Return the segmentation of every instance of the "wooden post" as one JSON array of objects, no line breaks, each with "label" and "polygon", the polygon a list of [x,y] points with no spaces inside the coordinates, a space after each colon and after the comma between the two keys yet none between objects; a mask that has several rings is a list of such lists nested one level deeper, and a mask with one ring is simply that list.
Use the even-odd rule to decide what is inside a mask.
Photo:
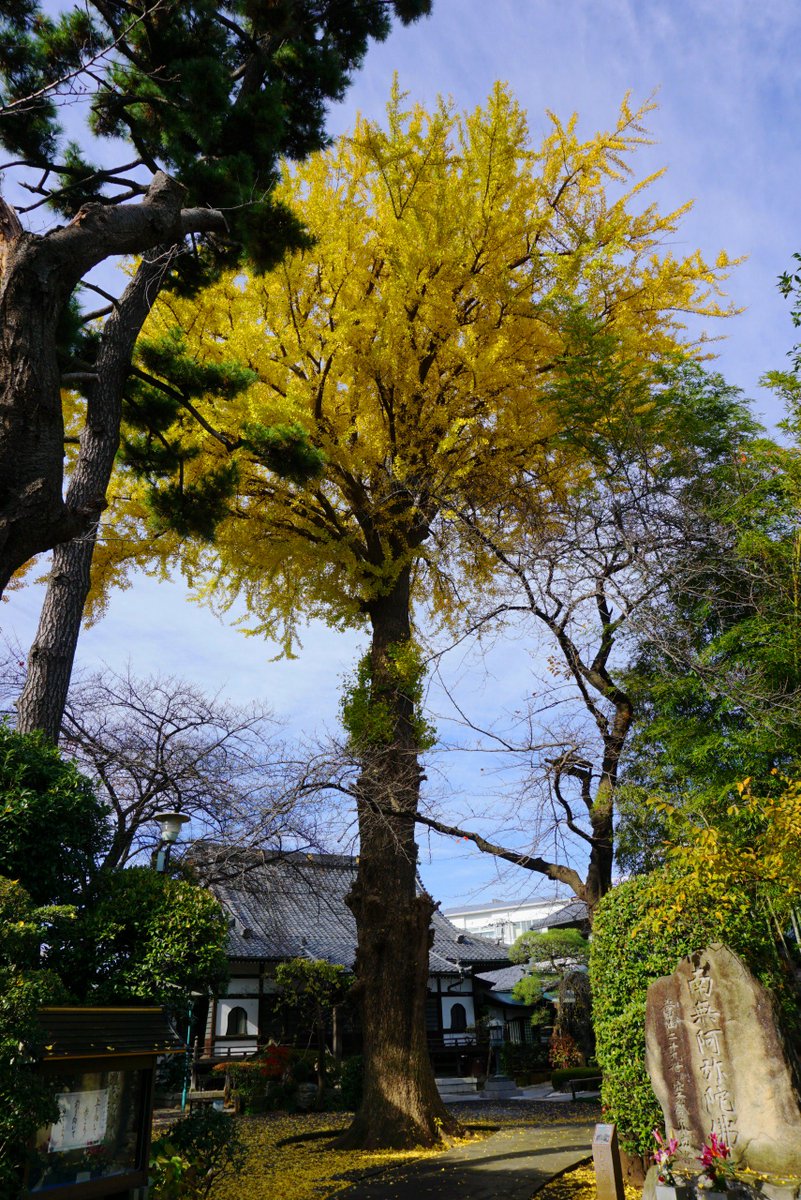
[{"label": "wooden post", "polygon": [[596,1177],[596,1188],[598,1200],[624,1200],[625,1194],[615,1124],[596,1124],[592,1143],[593,1159]]}]

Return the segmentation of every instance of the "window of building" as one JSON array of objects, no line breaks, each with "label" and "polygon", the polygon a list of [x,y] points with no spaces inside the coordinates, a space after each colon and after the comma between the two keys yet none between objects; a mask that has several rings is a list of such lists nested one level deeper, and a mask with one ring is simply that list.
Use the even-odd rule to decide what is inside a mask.
[{"label": "window of building", "polygon": [[465,1032],[467,1028],[467,1016],[465,1006],[460,1003],[456,1003],[451,1007],[450,1016],[450,1031],[457,1033]]},{"label": "window of building", "polygon": [[242,1006],[238,1006],[231,1009],[228,1016],[226,1032],[226,1036],[231,1037],[243,1037],[248,1035],[248,1023],[246,1010]]}]

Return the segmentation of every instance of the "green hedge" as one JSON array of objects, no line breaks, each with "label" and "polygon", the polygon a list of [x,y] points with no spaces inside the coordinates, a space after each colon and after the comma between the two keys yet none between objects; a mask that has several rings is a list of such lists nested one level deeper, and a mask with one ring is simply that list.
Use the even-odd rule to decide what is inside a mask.
[{"label": "green hedge", "polygon": [[246,1163],[246,1149],[237,1124],[231,1116],[207,1107],[195,1111],[173,1123],[152,1145],[150,1160],[150,1200],[197,1200],[208,1195],[217,1179],[239,1175]]},{"label": "green hedge", "polygon": [[663,1124],[662,1114],[651,1087],[645,1067],[645,1008],[648,983],[673,971],[683,957],[715,941],[723,942],[743,958],[755,975],[773,991],[788,1016],[794,1010],[787,979],[779,961],[767,916],[745,903],[724,927],[707,909],[684,910],[669,932],[652,928],[654,914],[675,907],[676,892],[682,885],[667,871],[659,871],[621,884],[603,899],[595,912],[590,957],[590,970],[598,1061],[603,1073],[602,1097],[608,1120],[616,1122],[621,1145],[631,1153],[646,1156],[652,1149],[652,1129]]}]

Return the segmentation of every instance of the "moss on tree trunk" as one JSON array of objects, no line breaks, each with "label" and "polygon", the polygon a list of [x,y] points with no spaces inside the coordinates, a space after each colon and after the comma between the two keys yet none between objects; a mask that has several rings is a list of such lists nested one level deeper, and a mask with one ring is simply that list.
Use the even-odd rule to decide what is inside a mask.
[{"label": "moss on tree trunk", "polygon": [[364,1042],[364,1090],[362,1104],[349,1130],[338,1141],[347,1148],[400,1148],[434,1144],[459,1131],[458,1123],[445,1107],[437,1090],[427,1047],[425,1009],[434,901],[417,886],[417,848],[414,838],[421,775],[419,763],[420,727],[413,687],[409,688],[397,663],[411,643],[409,611],[409,570],[404,568],[390,594],[371,603],[372,639],[370,655],[370,708],[381,717],[370,725],[370,736],[351,735],[361,760],[358,806],[360,851],[357,877],[346,901],[356,917],[358,944],[356,967]]}]

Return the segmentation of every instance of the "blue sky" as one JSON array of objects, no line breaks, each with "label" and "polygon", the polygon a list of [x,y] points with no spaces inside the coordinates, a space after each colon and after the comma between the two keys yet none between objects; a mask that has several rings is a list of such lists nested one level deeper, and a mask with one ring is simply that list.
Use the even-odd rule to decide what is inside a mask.
[{"label": "blue sky", "polygon": [[[586,133],[611,123],[626,91],[638,102],[656,93],[659,106],[650,123],[655,144],[641,152],[641,173],[667,167],[653,194],[665,210],[695,199],[678,237],[679,251],[698,247],[712,259],[720,247],[747,260],[732,275],[728,295],[745,312],[725,324],[716,366],[743,389],[769,424],[780,416],[771,398],[757,383],[767,369],[783,366],[794,337],[787,305],[778,295],[775,280],[801,246],[798,197],[801,156],[801,76],[793,67],[792,48],[801,43],[801,9],[787,0],[726,0],[443,0],[435,0],[432,18],[409,28],[398,28],[386,43],[372,48],[346,100],[332,110],[329,128],[334,135],[350,128],[357,111],[380,120],[394,70],[413,99],[431,102],[438,93],[449,95],[460,109],[482,104],[496,79],[506,80],[528,112],[534,141],[545,131],[547,108],[564,118],[576,110]],[[83,636],[78,655],[83,664],[121,666],[129,657],[135,671],[165,670],[241,699],[264,698],[292,730],[310,734],[326,727],[335,730],[340,680],[353,663],[363,639],[316,626],[307,631],[301,656],[292,662],[270,662],[277,649],[243,635],[186,599],[180,586],[142,580],[114,598],[104,621]],[[446,905],[553,890],[525,872],[505,871],[499,879],[494,863],[464,845],[421,837],[422,873],[433,894]],[[454,654],[445,660],[445,675],[478,722],[515,710],[531,690],[529,644],[522,638],[496,647],[483,667],[475,655]],[[449,752],[430,771],[433,796],[453,790],[464,806],[486,812],[509,782],[476,754]],[[40,599],[34,587],[14,594],[0,610],[0,626],[26,648],[33,637]],[[459,731],[442,719],[448,707],[443,692],[434,684],[429,700],[446,742],[462,741]],[[504,819],[512,836],[513,818]]]}]

